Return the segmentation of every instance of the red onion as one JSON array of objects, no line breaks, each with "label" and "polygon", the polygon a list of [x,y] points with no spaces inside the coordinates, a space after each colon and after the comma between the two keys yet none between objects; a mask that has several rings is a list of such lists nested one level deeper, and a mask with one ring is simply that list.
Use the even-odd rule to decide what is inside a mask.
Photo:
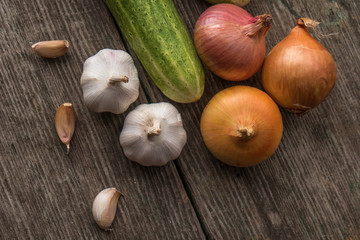
[{"label": "red onion", "polygon": [[215,74],[224,79],[232,81],[239,81],[247,79],[254,75],[259,69],[264,61],[266,49],[265,48],[265,37],[270,27],[272,19],[270,15],[264,14],[259,16],[253,17],[243,9],[232,4],[217,4],[210,7],[200,15],[195,26],[194,35],[195,46],[200,57],[207,67]]}]

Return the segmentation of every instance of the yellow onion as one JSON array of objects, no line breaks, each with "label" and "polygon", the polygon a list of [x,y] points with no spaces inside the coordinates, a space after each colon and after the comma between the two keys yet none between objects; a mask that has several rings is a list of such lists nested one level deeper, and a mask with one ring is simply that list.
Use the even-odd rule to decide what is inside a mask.
[{"label": "yellow onion", "polygon": [[194,42],[199,56],[204,63],[213,73],[226,80],[235,81],[246,80],[255,74],[261,66],[264,60],[266,51],[265,44],[265,37],[271,25],[272,18],[267,13],[259,16],[253,17],[243,9],[232,4],[221,3],[210,7],[201,14],[196,23],[194,30]]},{"label": "yellow onion", "polygon": [[218,159],[225,163],[233,166],[242,167],[252,166],[261,162],[268,158],[274,153],[278,146],[282,137],[283,127],[282,118],[279,110],[275,102],[264,92],[258,89],[247,86],[234,86],[221,91],[213,97],[203,111],[200,124],[202,137],[209,151]]},{"label": "yellow onion", "polygon": [[249,0],[205,0],[208,2],[212,4],[225,3],[231,3],[236,5],[242,7],[246,5],[251,1]]},{"label": "yellow onion", "polygon": [[279,105],[292,112],[302,114],[315,107],[323,101],[328,96],[335,84],[336,80],[336,65],[330,53],[316,40],[309,34],[307,28],[316,26],[319,23],[307,18],[302,18],[298,20],[297,25],[286,38],[276,45],[268,55],[265,60],[262,71],[262,83],[265,90]]}]

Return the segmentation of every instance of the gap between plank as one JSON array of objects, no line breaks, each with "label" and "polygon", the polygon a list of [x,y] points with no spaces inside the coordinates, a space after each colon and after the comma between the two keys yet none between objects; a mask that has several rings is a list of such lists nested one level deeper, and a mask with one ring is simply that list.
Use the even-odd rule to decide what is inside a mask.
[{"label": "gap between plank", "polygon": [[[196,208],[195,200],[187,184],[186,183],[185,177],[180,167],[177,162],[177,160],[172,161],[175,165],[176,170],[183,186],[188,197],[192,208],[194,210],[197,220],[199,221],[200,227],[206,239],[208,239],[209,233],[206,229],[205,224],[205,223],[202,219],[200,212],[199,212],[197,206]],[[134,57],[131,52],[130,50],[130,46],[123,35],[121,30],[117,24],[115,19],[108,8],[107,8],[110,15],[119,33],[120,37],[124,44],[125,48],[126,51],[133,57]],[[148,103],[152,103],[152,101],[150,97],[150,95],[144,84],[142,79],[140,75],[139,77],[140,83],[145,95],[148,102]]]},{"label": "gap between plank", "polygon": [[183,173],[178,163],[176,162],[179,160],[175,160],[174,163],[179,176],[183,186],[186,192],[189,199],[191,205],[194,210],[195,213],[200,225],[201,229],[202,230],[204,234],[206,239],[209,239],[209,232],[206,227],[202,217],[201,216],[200,212],[196,206],[195,198],[194,197],[190,190],[188,184],[187,186],[185,176]]}]

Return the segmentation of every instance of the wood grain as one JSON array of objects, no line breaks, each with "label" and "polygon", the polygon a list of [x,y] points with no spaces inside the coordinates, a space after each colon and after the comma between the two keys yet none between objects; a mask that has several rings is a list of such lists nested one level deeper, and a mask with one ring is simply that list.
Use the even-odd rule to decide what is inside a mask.
[{"label": "wood grain", "polygon": [[[200,239],[205,238],[174,163],[161,168],[145,168],[126,159],[121,149],[118,139],[126,113],[120,115],[91,113],[84,105],[79,81],[84,60],[103,48],[125,49],[114,23],[104,3],[100,0],[80,1],[51,1],[47,0],[25,1],[1,0],[0,5],[0,37],[2,45],[0,52],[1,96],[1,110],[0,119],[2,128],[1,135],[0,183],[2,190],[0,194],[0,239]],[[92,218],[91,207],[93,199],[100,190],[113,185],[125,195],[119,199],[117,215],[113,224],[113,231],[105,232],[99,229]],[[65,102],[72,102],[76,112],[77,121],[69,157],[65,153],[65,147],[58,138],[53,121],[58,106]],[[70,41],[70,48],[67,54],[61,58],[53,60],[43,59],[31,51],[31,43],[52,39],[66,39]],[[148,102],[141,88],[140,98],[130,107],[129,111],[139,104]]]},{"label": "wood grain", "polygon": [[[359,123],[360,84],[357,80],[359,75],[359,56],[357,47],[359,43],[359,8],[353,3],[346,1],[271,1],[251,1],[245,9],[255,16],[267,12],[273,16],[273,25],[266,39],[268,51],[289,33],[300,16],[312,18],[322,22],[316,35],[322,37],[318,40],[331,52],[337,64],[338,72],[337,84],[326,101],[303,117],[294,115],[282,110],[284,125],[284,133],[282,141],[276,153],[266,161],[256,166],[248,168],[234,168],[221,163],[210,155],[201,139],[199,122],[202,110],[214,94],[223,89],[237,84],[254,86],[262,89],[259,72],[250,79],[240,83],[227,82],[215,76],[205,67],[206,83],[204,95],[196,104],[179,104],[172,102],[182,114],[186,130],[191,133],[183,152],[176,164],[185,184],[208,239],[360,239],[360,203]],[[210,5],[202,1],[174,1],[191,36],[197,17]],[[144,84],[152,102],[171,101],[163,96],[146,74],[142,72]]]},{"label": "wood grain", "polygon": [[[284,123],[283,139],[276,153],[262,164],[248,168],[229,167],[212,157],[201,139],[199,123],[202,111],[210,99],[220,90],[235,85],[249,85],[262,89],[259,73],[247,80],[239,83],[225,81],[214,75],[205,66],[206,82],[204,95],[198,102],[190,104],[175,103],[163,96],[146,73],[127,43],[123,41],[104,3],[100,0],[78,1],[69,0],[61,1],[39,0],[32,1],[0,0],[0,90],[1,98],[0,119],[2,128],[0,142],[0,185],[0,239],[268,239],[340,239],[353,240],[360,239],[360,149],[360,109],[359,56],[360,34],[359,7],[355,1],[339,0],[277,0],[273,1],[255,0],[245,7],[253,16],[269,12],[273,17],[273,24],[266,38],[268,51],[289,33],[299,17],[309,17],[322,22],[315,34],[333,56],[337,64],[338,76],[337,84],[328,98],[318,107],[302,117],[281,110]],[[159,168],[145,168],[126,159],[117,140],[126,114],[137,105],[148,102],[166,101],[174,104],[181,113],[188,136],[188,141],[180,157],[175,162]],[[140,98],[122,115],[92,113],[84,106],[79,80],[84,60],[103,48],[127,49],[134,56],[142,82]],[[117,187],[125,196],[120,199],[112,232],[104,232],[95,225],[91,215],[92,200],[99,191],[108,186]],[[66,156],[64,147],[56,135],[53,120],[57,107],[68,100],[74,104],[77,116],[76,129],[70,154]],[[54,60],[42,59],[31,51],[31,43],[51,39],[68,39],[71,45],[69,51],[64,57]],[[199,15],[210,5],[203,0],[174,0],[175,4],[190,34]]]}]

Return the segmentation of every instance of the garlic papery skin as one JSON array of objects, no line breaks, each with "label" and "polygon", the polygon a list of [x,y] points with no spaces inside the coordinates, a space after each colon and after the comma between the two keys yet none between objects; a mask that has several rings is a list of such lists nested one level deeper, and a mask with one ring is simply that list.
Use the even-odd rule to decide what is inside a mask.
[{"label": "garlic papery skin", "polygon": [[115,216],[118,200],[121,195],[122,195],[119,191],[114,188],[107,188],[98,193],[98,194],[95,198],[92,207],[92,212],[94,219],[100,228],[101,228],[105,230],[109,230]]},{"label": "garlic papery skin", "polygon": [[69,41],[65,40],[53,40],[51,41],[44,41],[38,42],[32,45],[32,49],[39,55],[45,58],[55,58],[63,56],[67,51],[69,47]]},{"label": "garlic papery skin", "polygon": [[103,49],[96,54],[85,61],[81,78],[81,85],[83,92],[85,105],[91,110],[97,112],[111,112],[117,114],[123,113],[128,109],[129,105],[137,99],[139,95],[139,84],[138,73],[131,56],[126,52],[121,50]]},{"label": "garlic papery skin", "polygon": [[60,105],[55,115],[55,127],[58,135],[60,139],[67,147],[67,154],[69,153],[70,147],[70,142],[75,130],[75,112],[72,103],[65,103],[61,105]]},{"label": "garlic papery skin", "polygon": [[144,104],[140,105],[128,114],[125,120],[123,128],[120,137],[120,143],[127,158],[144,166],[162,166],[166,164],[170,161],[178,158],[187,140],[187,135],[182,123],[181,116],[177,109],[169,103],[161,102],[162,103]]}]

